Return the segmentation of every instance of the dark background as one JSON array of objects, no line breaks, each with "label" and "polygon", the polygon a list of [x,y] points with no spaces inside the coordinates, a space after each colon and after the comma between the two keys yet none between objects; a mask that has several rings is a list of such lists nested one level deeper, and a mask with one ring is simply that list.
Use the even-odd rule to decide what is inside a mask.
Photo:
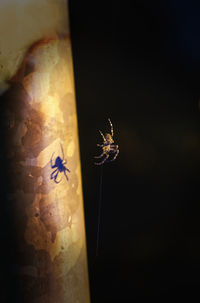
[{"label": "dark background", "polygon": [[[195,1],[172,0],[152,1],[142,0],[122,1],[82,1],[74,0],[69,2],[70,8],[70,19],[80,139],[87,239],[91,294],[91,303],[129,303],[158,298],[161,302],[172,299],[181,300],[185,298],[193,302],[195,297],[199,299],[200,279],[200,210],[199,187],[200,155],[200,115],[199,108],[200,87],[199,83],[200,73],[200,5]],[[102,142],[98,130],[109,132],[109,116],[113,122],[116,144],[120,145],[120,153],[116,161],[103,166],[102,209],[99,256],[95,257],[100,174],[101,168],[94,165],[93,156],[101,153],[95,145]]]}]

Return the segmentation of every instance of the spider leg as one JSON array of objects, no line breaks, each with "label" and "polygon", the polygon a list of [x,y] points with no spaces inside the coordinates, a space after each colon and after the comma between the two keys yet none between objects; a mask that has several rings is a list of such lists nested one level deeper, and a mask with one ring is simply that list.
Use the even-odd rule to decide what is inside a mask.
[{"label": "spider leg", "polygon": [[105,152],[102,152],[102,154],[98,156],[94,156],[94,158],[100,158],[104,156],[105,154]]},{"label": "spider leg", "polygon": [[51,179],[55,178],[54,177],[54,175],[58,170],[58,168],[52,172],[50,178]]},{"label": "spider leg", "polygon": [[112,122],[111,122],[110,118],[108,118],[109,123],[110,123],[111,128],[111,132],[112,138],[114,134]]},{"label": "spider leg", "polygon": [[114,155],[113,159],[109,160],[109,162],[110,162],[114,161],[117,157],[119,153],[119,149],[117,149],[116,152],[115,157]]},{"label": "spider leg", "polygon": [[[64,170],[67,170],[69,172],[71,171],[66,167],[64,165]],[[63,162],[63,164],[66,164],[66,162]]]},{"label": "spider leg", "polygon": [[62,160],[64,160],[64,151],[62,146],[60,142],[60,145],[63,157]]},{"label": "spider leg", "polygon": [[50,160],[51,168],[55,168],[57,166],[53,165],[52,160],[54,153],[53,153]]},{"label": "spider leg", "polygon": [[109,155],[110,154],[105,154],[106,156],[102,161],[98,163],[93,163],[96,165],[100,165],[104,164],[107,159],[108,159]]},{"label": "spider leg", "polygon": [[118,150],[116,149],[118,149],[118,145],[111,144],[110,147],[112,149]]},{"label": "spider leg", "polygon": [[106,140],[102,132],[99,130],[100,133],[105,143]]},{"label": "spider leg", "polygon": [[105,146],[102,144],[97,144],[97,146],[101,147]]},{"label": "spider leg", "polygon": [[[65,159],[62,164],[63,164],[64,167],[64,164],[67,164],[67,161]],[[71,171],[66,167],[63,168],[69,172]]]},{"label": "spider leg", "polygon": [[[67,164],[67,161],[65,159],[62,164],[65,165],[63,164]],[[69,169],[65,167],[69,172],[71,171]]]},{"label": "spider leg", "polygon": [[67,169],[68,168],[64,169],[64,174],[68,182],[69,179],[66,173],[66,170],[69,170]]},{"label": "spider leg", "polygon": [[112,153],[116,153],[118,149],[118,145],[111,145],[110,148],[110,152]]},{"label": "spider leg", "polygon": [[59,171],[59,169],[54,178],[54,182],[58,184],[59,183],[61,183],[59,182],[63,179],[62,178],[58,181],[57,182],[57,178]]},{"label": "spider leg", "polygon": [[113,161],[116,159],[119,153],[119,149],[117,149],[115,156],[114,155]]}]

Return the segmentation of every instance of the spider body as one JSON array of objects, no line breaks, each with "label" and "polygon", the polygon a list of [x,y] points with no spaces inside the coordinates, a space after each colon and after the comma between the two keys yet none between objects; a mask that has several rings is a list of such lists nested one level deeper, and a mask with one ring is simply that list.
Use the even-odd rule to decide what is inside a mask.
[{"label": "spider body", "polygon": [[58,174],[63,172],[68,182],[68,177],[66,173],[66,171],[70,172],[70,170],[65,166],[66,162],[66,160],[64,158],[64,152],[62,147],[61,145],[62,155],[63,153],[63,157],[62,159],[59,155],[56,159],[55,162],[55,164],[53,164],[52,160],[54,153],[53,153],[50,161],[51,167],[52,169],[56,168],[55,169],[51,174],[50,179],[53,179],[55,183],[60,183],[60,182],[62,178],[59,181],[57,180]]},{"label": "spider body", "polygon": [[[94,164],[98,165],[101,165],[105,163],[106,162],[110,162],[115,160],[119,153],[119,149],[118,145],[112,144],[114,143],[113,136],[114,135],[113,128],[112,124],[110,119],[107,120],[109,121],[111,128],[111,135],[110,133],[106,133],[104,137],[103,133],[99,130],[99,131],[103,139],[103,144],[98,144],[96,145],[102,148],[102,154],[99,156],[95,156],[95,158],[103,158],[101,162],[97,163]],[[108,159],[111,154],[114,155],[112,159],[110,160],[108,160]]]}]

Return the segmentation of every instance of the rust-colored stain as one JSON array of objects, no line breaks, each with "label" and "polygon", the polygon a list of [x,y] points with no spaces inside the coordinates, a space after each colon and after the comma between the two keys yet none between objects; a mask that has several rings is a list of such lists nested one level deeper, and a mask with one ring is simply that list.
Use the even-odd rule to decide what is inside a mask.
[{"label": "rust-colored stain", "polygon": [[54,202],[48,205],[43,205],[43,199],[41,199],[40,202],[40,219],[44,224],[47,230],[51,232],[52,237],[51,238],[52,242],[54,242],[55,241],[56,233],[67,227],[71,227],[71,216],[69,210],[68,212],[64,212],[59,210],[59,201]]},{"label": "rust-colored stain", "polygon": [[[21,302],[47,303],[89,303],[89,296],[86,257],[81,177],[76,114],[71,57],[70,39],[54,37],[38,41],[30,47],[17,73],[10,81],[11,87],[4,95],[3,112],[3,126],[6,134],[5,143],[6,148],[5,159],[9,163],[7,175],[10,181],[8,186],[9,198],[14,205],[16,233],[19,249],[19,264],[20,270],[19,279],[21,287]],[[59,172],[60,183],[56,184],[50,177],[52,170],[50,161],[53,154],[55,158],[62,155],[63,148],[70,172],[67,179],[62,176],[63,172]]]}]

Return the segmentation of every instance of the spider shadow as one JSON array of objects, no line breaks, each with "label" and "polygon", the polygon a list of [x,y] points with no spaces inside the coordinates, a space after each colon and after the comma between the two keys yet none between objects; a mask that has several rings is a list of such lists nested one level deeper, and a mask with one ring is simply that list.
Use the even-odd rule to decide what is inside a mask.
[{"label": "spider shadow", "polygon": [[67,162],[65,158],[63,148],[61,144],[60,143],[62,154],[62,158],[59,156],[56,157],[54,165],[53,162],[53,157],[55,153],[55,151],[52,155],[50,161],[51,169],[56,169],[51,173],[50,178],[51,180],[55,180],[53,181],[57,184],[61,182],[62,178],[61,176],[60,180],[57,180],[59,173],[64,173],[64,175],[67,181],[69,181],[69,179],[66,173],[66,171],[70,173],[70,170],[64,165],[68,163]]}]

